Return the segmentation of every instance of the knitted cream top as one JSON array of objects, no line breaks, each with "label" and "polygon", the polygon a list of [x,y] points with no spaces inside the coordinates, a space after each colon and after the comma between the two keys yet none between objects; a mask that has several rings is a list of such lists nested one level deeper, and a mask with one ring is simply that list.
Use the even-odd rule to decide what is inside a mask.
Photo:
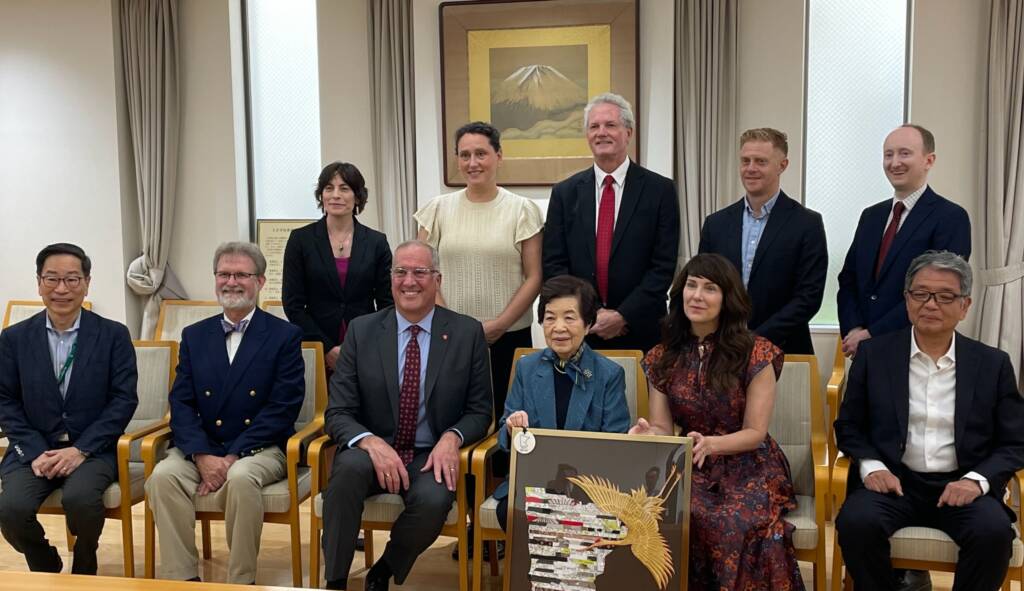
[{"label": "knitted cream top", "polygon": [[[486,203],[469,202],[465,189],[436,197],[414,214],[417,224],[428,232],[428,242],[439,251],[442,280],[441,290],[448,308],[482,321],[497,319],[524,281],[521,253],[522,243],[544,229],[540,208],[530,200],[499,187],[497,197]],[[509,327],[510,331],[529,327],[533,318],[532,309],[528,310]]]}]

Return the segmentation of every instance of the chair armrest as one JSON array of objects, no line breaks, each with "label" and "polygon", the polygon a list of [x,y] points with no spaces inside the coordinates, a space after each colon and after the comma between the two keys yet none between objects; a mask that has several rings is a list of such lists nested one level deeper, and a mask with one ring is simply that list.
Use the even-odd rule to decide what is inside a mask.
[{"label": "chair armrest", "polygon": [[157,453],[163,444],[171,439],[171,428],[168,426],[157,430],[148,435],[143,438],[141,446],[141,456],[144,463],[146,479],[148,479],[160,458],[157,457]]},{"label": "chair armrest", "polygon": [[318,436],[323,435],[324,421],[322,416],[317,416],[308,424],[289,438],[287,442],[286,449],[287,462],[288,466],[298,466],[305,458],[308,466],[308,458],[303,457],[303,448],[307,448],[307,455],[310,443]]},{"label": "chair armrest", "polygon": [[498,433],[496,432],[483,440],[476,446],[472,453],[471,467],[470,472],[478,481],[485,480],[489,475],[490,462],[488,461],[493,454],[500,449],[498,442]]},{"label": "chair armrest", "polygon": [[129,459],[131,450],[131,444],[136,441],[159,430],[169,427],[169,420],[165,418],[154,422],[135,431],[121,435],[118,439],[117,444],[117,459],[119,467],[122,461],[126,463]]},{"label": "chair armrest", "polygon": [[315,498],[326,485],[329,475],[329,469],[338,445],[327,435],[321,435],[310,442],[307,453],[307,460],[311,470],[311,498]]},{"label": "chair armrest", "polygon": [[848,475],[850,467],[850,461],[848,457],[838,457],[832,469],[830,489],[833,500],[832,506],[833,510],[833,520],[834,520],[841,506],[845,501],[847,486]]}]

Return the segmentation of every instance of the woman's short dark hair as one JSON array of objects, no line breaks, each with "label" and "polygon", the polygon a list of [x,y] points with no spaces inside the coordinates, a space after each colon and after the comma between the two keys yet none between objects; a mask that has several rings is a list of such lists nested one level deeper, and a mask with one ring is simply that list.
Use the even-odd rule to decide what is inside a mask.
[{"label": "woman's short dark hair", "polygon": [[579,305],[579,311],[585,325],[592,325],[596,320],[598,308],[598,298],[595,290],[590,283],[574,276],[568,275],[560,275],[547,280],[542,286],[537,310],[538,314],[538,322],[542,324],[548,302],[554,299],[565,297],[575,297]]},{"label": "woman's short dark hair", "polygon": [[461,126],[455,133],[455,153],[458,154],[458,144],[462,137],[467,134],[476,134],[484,136],[488,138],[490,144],[496,153],[501,151],[500,138],[501,135],[499,130],[488,122],[476,121]]},{"label": "woman's short dark hair", "polygon": [[41,275],[45,262],[50,256],[65,255],[70,255],[79,259],[81,263],[82,272],[85,277],[89,277],[91,272],[91,261],[82,248],[76,245],[68,243],[55,243],[44,247],[38,254],[36,258],[36,276]]},{"label": "woman's short dark hair", "polygon": [[322,193],[326,186],[331,183],[335,176],[339,176],[352,190],[355,197],[354,214],[358,215],[364,208],[368,199],[368,193],[363,176],[357,167],[350,163],[337,161],[331,163],[324,167],[320,174],[314,195],[318,208],[323,211]]},{"label": "woman's short dark hair", "polygon": [[715,390],[724,391],[734,386],[743,373],[754,343],[754,334],[747,328],[752,308],[750,299],[738,271],[730,261],[721,255],[704,253],[690,259],[676,277],[669,292],[669,312],[662,322],[662,338],[663,354],[654,367],[655,373],[667,376],[679,359],[687,342],[694,338],[691,323],[684,310],[683,291],[689,277],[702,277],[718,286],[722,294],[722,300],[717,332],[718,338],[708,366],[708,382]]}]

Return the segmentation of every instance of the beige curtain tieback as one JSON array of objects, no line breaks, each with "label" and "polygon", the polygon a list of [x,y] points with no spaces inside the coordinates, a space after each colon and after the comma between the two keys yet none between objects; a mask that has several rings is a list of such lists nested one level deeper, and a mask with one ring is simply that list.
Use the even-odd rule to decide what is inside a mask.
[{"label": "beige curtain tieback", "polygon": [[1003,285],[1024,279],[1024,261],[1007,266],[981,270],[976,273],[977,282],[986,287]]}]

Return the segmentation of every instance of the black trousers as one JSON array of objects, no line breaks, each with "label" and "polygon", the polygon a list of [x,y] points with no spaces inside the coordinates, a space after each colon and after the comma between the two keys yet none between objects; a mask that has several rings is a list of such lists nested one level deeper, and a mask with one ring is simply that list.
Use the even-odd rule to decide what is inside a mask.
[{"label": "black trousers", "polygon": [[98,541],[105,521],[105,511],[102,500],[103,493],[116,477],[116,468],[103,460],[89,457],[74,472],[65,478],[48,479],[34,474],[30,465],[21,465],[0,477],[3,489],[0,493],[0,532],[16,551],[25,554],[30,571],[57,572],[60,568],[57,551],[47,540],[43,529],[37,518],[38,509],[46,498],[57,488],[62,488],[62,505],[65,512],[68,529],[76,538],[72,574],[96,574]]},{"label": "black trousers", "polygon": [[947,483],[958,478],[961,474],[923,474],[906,470],[899,474],[904,496],[876,493],[861,486],[850,492],[836,520],[836,531],[845,562],[857,589],[876,591],[897,590],[897,584],[891,568],[889,538],[895,531],[908,526],[922,526],[938,529],[950,536],[960,549],[953,587],[953,591],[979,591],[999,589],[1007,571],[1015,535],[1011,527],[1012,521],[1005,506],[992,495],[983,495],[964,507],[935,506]]},{"label": "black trousers", "polygon": [[[323,504],[323,544],[325,559],[325,577],[327,581],[339,581],[347,579],[353,557],[365,499],[370,496],[387,492],[379,486],[372,462],[364,450],[356,447],[337,452],[334,460],[332,476],[324,493]],[[381,558],[390,568],[397,584],[403,583],[418,556],[436,540],[455,499],[455,493],[435,481],[433,470],[424,473],[420,472],[431,450],[418,448],[413,461],[407,466],[410,482],[409,490],[400,492],[406,507],[392,527],[390,539]]]}]

